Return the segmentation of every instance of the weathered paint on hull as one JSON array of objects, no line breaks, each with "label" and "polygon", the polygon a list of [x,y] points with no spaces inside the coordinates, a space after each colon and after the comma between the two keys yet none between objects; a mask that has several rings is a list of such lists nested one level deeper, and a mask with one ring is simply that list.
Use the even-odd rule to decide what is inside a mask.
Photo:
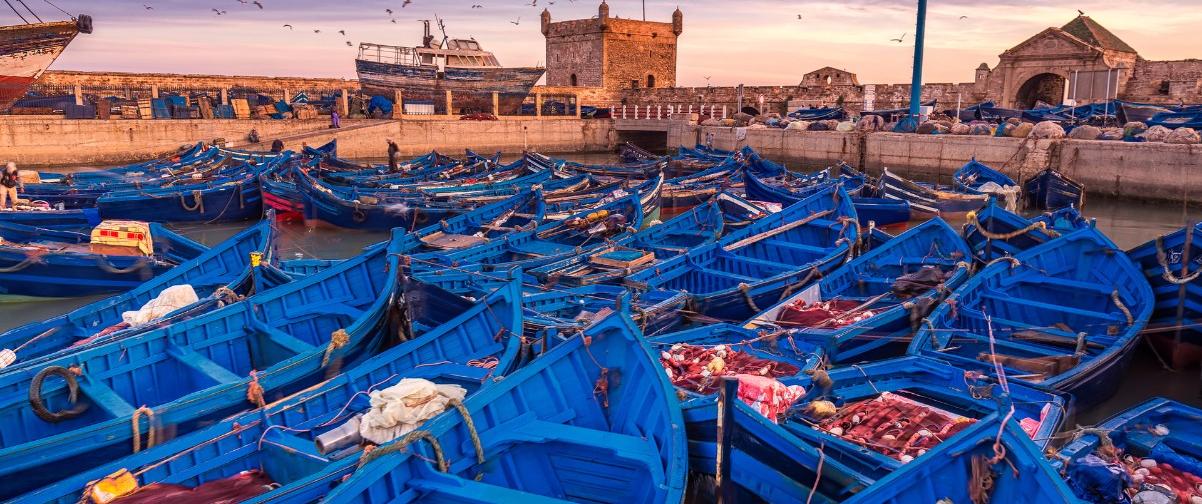
[{"label": "weathered paint on hull", "polygon": [[508,105],[526,97],[534,85],[546,71],[541,68],[480,68],[476,69],[448,68],[440,78],[435,67],[416,67],[359,60],[355,61],[360,84],[366,93],[391,97],[392,91],[401,90],[405,99],[428,100],[441,104],[447,90],[451,91],[456,108],[468,106],[487,110],[491,109],[491,93],[500,93],[503,103]]},{"label": "weathered paint on hull", "polygon": [[0,111],[8,110],[16,100],[24,96],[28,89],[57,58],[79,32],[75,21],[31,24],[0,27]]}]

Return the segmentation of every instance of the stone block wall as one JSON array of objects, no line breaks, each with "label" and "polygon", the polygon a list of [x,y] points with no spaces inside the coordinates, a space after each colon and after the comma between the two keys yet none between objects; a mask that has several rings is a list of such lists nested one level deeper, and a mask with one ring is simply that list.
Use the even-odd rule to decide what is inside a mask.
[{"label": "stone block wall", "polygon": [[1202,60],[1194,59],[1173,61],[1152,61],[1140,60],[1136,63],[1134,72],[1125,89],[1124,99],[1137,102],[1174,104],[1183,101],[1187,103],[1202,103]]},{"label": "stone block wall", "polygon": [[163,92],[178,90],[197,90],[244,89],[272,94],[281,93],[286,90],[291,94],[301,91],[310,92],[330,92],[343,89],[355,90],[359,88],[357,80],[320,78],[204,75],[152,73],[151,74],[112,72],[46,71],[34,89],[69,90],[79,84],[87,93],[123,96],[129,90],[144,91],[156,86]]}]

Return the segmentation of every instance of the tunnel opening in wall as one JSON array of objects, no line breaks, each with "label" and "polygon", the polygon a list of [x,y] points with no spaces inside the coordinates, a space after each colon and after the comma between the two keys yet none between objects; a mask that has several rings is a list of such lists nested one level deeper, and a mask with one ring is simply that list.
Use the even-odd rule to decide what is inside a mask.
[{"label": "tunnel opening in wall", "polygon": [[1020,86],[1015,101],[1017,107],[1021,109],[1034,109],[1045,105],[1056,106],[1063,104],[1067,87],[1067,80],[1062,76],[1052,73],[1041,73],[1030,78]]},{"label": "tunnel opening in wall", "polygon": [[666,153],[668,144],[668,135],[666,132],[654,131],[617,131],[617,139],[619,145],[629,142],[642,148],[650,152],[659,154]]}]

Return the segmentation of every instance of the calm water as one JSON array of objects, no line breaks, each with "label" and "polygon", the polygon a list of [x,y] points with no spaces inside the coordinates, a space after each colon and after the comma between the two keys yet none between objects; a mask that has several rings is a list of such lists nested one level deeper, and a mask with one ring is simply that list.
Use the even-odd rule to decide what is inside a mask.
[{"label": "calm water", "polygon": [[[1197,370],[1174,372],[1163,369],[1145,345],[1140,345],[1128,377],[1112,399],[1089,411],[1078,412],[1075,419],[1070,418],[1066,425],[1095,423],[1119,411],[1157,394],[1202,407],[1202,383]],[[1097,220],[1097,226],[1121,247],[1128,249],[1183,226],[1186,217],[1195,221],[1202,219],[1202,210],[1193,207],[1185,218],[1180,204],[1149,203],[1110,200],[1091,196],[1086,207],[1086,215]],[[387,239],[386,233],[328,229],[321,228],[310,230],[299,224],[280,224],[279,248],[281,258],[345,258],[355,255],[362,247]],[[105,296],[21,303],[0,303],[0,331],[55,316],[105,297]],[[243,225],[228,224],[205,226],[196,225],[172,226],[178,231],[202,243],[215,244],[241,230]],[[569,155],[572,160],[591,163],[613,162],[615,156],[608,154]]]}]

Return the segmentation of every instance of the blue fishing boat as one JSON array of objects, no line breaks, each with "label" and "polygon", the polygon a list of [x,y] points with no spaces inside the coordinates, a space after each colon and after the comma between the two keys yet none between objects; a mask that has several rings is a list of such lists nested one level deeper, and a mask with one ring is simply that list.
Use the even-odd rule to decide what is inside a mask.
[{"label": "blue fishing boat", "polygon": [[35,227],[55,229],[74,229],[94,227],[101,222],[98,211],[94,208],[86,209],[64,210],[0,211],[0,223],[12,223]]},{"label": "blue fishing boat", "polygon": [[459,385],[472,395],[489,387],[512,367],[520,345],[521,323],[519,286],[513,282],[472,302],[427,285],[408,284],[405,311],[415,338],[402,342],[327,381],[256,410],[227,418],[217,423],[98,467],[81,471],[21,497],[27,501],[73,503],[92,488],[92,483],[123,470],[136,475],[140,495],[153,494],[155,486],[172,485],[200,486],[242,476],[246,470],[254,470],[268,482],[241,496],[240,500],[256,497],[263,500],[299,502],[319,498],[330,488],[316,485],[353,472],[359,455],[363,455],[359,425],[372,408],[371,393],[382,391],[409,379],[431,380],[441,385]]},{"label": "blue fishing boat", "polygon": [[989,183],[995,184],[998,188],[1017,187],[1017,183],[1007,175],[984,164],[973,158],[970,161],[954,172],[952,177],[954,188],[962,192],[973,194],[996,192],[985,187]]},{"label": "blue fishing boat", "polygon": [[902,353],[922,318],[943,298],[969,278],[969,250],[963,239],[943,219],[935,218],[909,230],[853,260],[823,278],[817,283],[757,314],[746,323],[747,327],[782,331],[793,337],[823,346],[829,359],[836,362],[853,362]]},{"label": "blue fishing boat", "polygon": [[[127,229],[123,226],[106,227],[86,228],[81,232],[57,230],[0,222],[0,285],[0,297],[12,300],[28,297],[76,297],[131,289],[180,264],[201,256],[208,248],[157,224],[135,225]],[[106,237],[111,233],[121,235],[119,239],[130,242],[130,246],[113,247],[94,242],[93,233]]]},{"label": "blue fishing boat", "polygon": [[1102,401],[1116,391],[1155,303],[1153,293],[1138,266],[1092,225],[1006,259],[995,260],[956,291],[926,319],[911,343],[909,353],[936,357],[963,368],[988,373],[1004,373],[1011,383],[1027,383],[1071,395],[1083,407]]},{"label": "blue fishing boat", "polygon": [[1202,497],[1202,450],[1200,424],[1202,409],[1164,398],[1156,397],[1122,412],[1094,427],[1077,429],[1073,439],[1062,447],[1054,461],[1054,467],[1063,474],[1076,496],[1086,502],[1193,502]]},{"label": "blue fishing boat", "polygon": [[[336,486],[324,499],[329,502],[360,502],[434,500],[447,499],[468,503],[511,502],[555,500],[621,503],[658,503],[682,501],[688,464],[684,424],[674,393],[632,321],[621,311],[591,325],[580,337],[570,339],[501,381],[465,399],[464,410],[445,413],[422,426],[424,442],[404,441],[382,446],[361,460],[351,477]],[[343,475],[314,479],[304,487],[318,496]],[[439,468],[430,465],[431,456]]]},{"label": "blue fishing boat", "polygon": [[657,261],[680,255],[695,247],[716,241],[722,235],[724,223],[723,216],[716,203],[709,203],[693,208],[661,224],[654,225],[591,252],[526,271],[532,276],[547,285],[578,286],[599,283],[618,283],[627,275],[650,266]]},{"label": "blue fishing boat", "polygon": [[369,356],[389,340],[410,338],[385,322],[397,295],[398,258],[385,247],[377,247],[307,278],[178,323],[93,347],[0,375],[0,420],[11,434],[0,441],[0,495],[13,496],[130,454],[155,443],[155,426],[167,426],[181,436],[227,416],[269,403],[319,383]]},{"label": "blue fishing boat", "polygon": [[1023,182],[1023,190],[1026,207],[1039,210],[1056,210],[1068,207],[1082,209],[1085,203],[1085,191],[1084,184],[1078,182],[1052,168],[1047,168]]},{"label": "blue fishing boat", "polygon": [[1004,256],[1014,256],[1021,252],[1052,240],[1064,234],[1089,226],[1089,222],[1077,211],[1070,207],[1030,218],[1026,218],[1004,208],[998,204],[996,199],[990,199],[989,203],[979,210],[967,214],[962,234],[973,250],[973,257],[979,262],[988,262]]},{"label": "blue fishing boat", "polygon": [[1153,344],[1166,349],[1173,367],[1181,369],[1197,362],[1202,356],[1202,329],[1197,322],[1202,312],[1197,300],[1202,298],[1202,281],[1198,280],[1202,270],[1202,224],[1195,224],[1161,236],[1128,251],[1128,256],[1135,261],[1150,284],[1156,299],[1155,307],[1145,333]]},{"label": "blue fishing boat", "polygon": [[185,186],[111,192],[99,197],[95,203],[103,219],[133,219],[151,216],[158,222],[200,222],[209,223],[248,220],[262,216],[262,201],[256,173],[246,173],[234,177],[218,179],[211,182]]},{"label": "blue fishing boat", "polygon": [[625,279],[625,284],[640,291],[655,290],[686,291],[692,298],[691,311],[724,321],[743,321],[760,311],[762,306],[770,306],[835,269],[847,259],[859,236],[855,210],[845,192],[835,184],[829,184],[809,197],[777,213],[763,217],[746,227],[724,237],[717,243],[694,248],[687,253],[664,261],[651,268],[634,273]]},{"label": "blue fishing boat", "polygon": [[[112,339],[152,325],[145,321],[133,327],[124,320],[123,313],[138,310],[157,298],[164,290],[176,286],[189,286],[209,308],[227,297],[226,291],[235,296],[256,288],[264,289],[269,286],[255,286],[256,279],[251,269],[255,261],[270,263],[273,259],[274,233],[270,220],[252,226],[219,244],[124,293],[91,303],[60,316],[15,328],[0,334],[0,348],[11,350],[15,356],[15,363],[8,363],[3,372],[37,361],[49,355],[78,349],[78,345],[95,339],[102,332]],[[168,317],[171,313],[164,313],[161,317]]]},{"label": "blue fishing boat", "polygon": [[880,178],[878,191],[883,198],[906,201],[909,205],[912,219],[923,220],[939,216],[950,218],[980,208],[988,201],[989,196],[982,194],[969,194],[958,192],[953,188],[934,184],[921,184],[895,174],[885,167]]},{"label": "blue fishing boat", "polygon": [[[851,196],[860,224],[866,226],[871,222],[883,226],[910,221],[910,208],[908,201],[885,198],[873,198],[856,196],[852,189],[859,191],[866,187],[864,180],[856,181],[855,177],[842,176],[840,180],[845,190]],[[749,199],[757,201],[768,201],[788,206],[801,200],[820,187],[811,185],[798,189],[772,184],[748,172],[745,177],[745,191]]]},{"label": "blue fishing boat", "polygon": [[417,201],[402,198],[392,199],[371,194],[366,194],[350,199],[300,171],[293,171],[293,177],[303,202],[303,217],[308,225],[325,224],[343,228],[375,230],[390,230],[394,228],[417,229],[460,214],[469,209],[456,205]]}]

